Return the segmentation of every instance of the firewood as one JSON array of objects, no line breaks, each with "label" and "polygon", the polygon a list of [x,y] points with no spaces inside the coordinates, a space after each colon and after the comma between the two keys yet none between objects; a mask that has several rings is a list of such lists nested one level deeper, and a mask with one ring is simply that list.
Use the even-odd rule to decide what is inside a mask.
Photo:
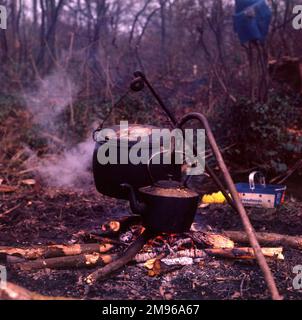
[{"label": "firewood", "polygon": [[174,258],[164,258],[160,260],[167,265],[181,265],[183,266],[188,265],[192,265],[194,262],[193,258],[189,257],[178,257]]},{"label": "firewood", "polygon": [[[291,247],[297,249],[302,249],[302,237],[298,236],[292,236],[273,233],[256,232],[256,236],[259,242],[259,243],[267,245],[279,245]],[[224,231],[223,234],[230,238],[234,241],[240,243],[248,243],[248,239],[244,231]]]},{"label": "firewood", "polygon": [[30,248],[18,248],[12,247],[0,246],[0,254],[12,255],[22,257],[26,259],[50,258],[54,257],[69,256],[90,253],[96,252],[103,253],[107,252],[113,248],[113,244],[107,244],[92,243],[88,244],[83,244],[61,245],[38,246]]},{"label": "firewood", "polygon": [[130,215],[132,216],[127,216],[120,218],[117,220],[112,220],[105,223],[101,226],[101,231],[98,232],[99,235],[114,235],[118,234],[122,231],[126,230],[128,227],[132,225],[141,223],[141,217],[137,215]]},{"label": "firewood", "polygon": [[172,253],[167,252],[163,252],[161,253],[158,251],[154,251],[145,253],[137,254],[134,259],[137,263],[141,263],[151,259],[162,257],[166,257],[170,259],[174,259],[180,257],[186,257],[195,259],[196,258],[204,258],[206,255],[205,251],[200,249],[195,249],[191,248],[193,249],[188,249],[176,251]]},{"label": "firewood", "polygon": [[73,235],[72,239],[75,241],[79,241],[80,240],[84,242],[85,243],[92,243],[94,242],[111,244],[120,245],[121,243],[120,241],[115,239],[99,235],[100,233],[100,231],[96,230],[92,230],[88,231],[80,230],[80,231],[74,234]]},{"label": "firewood", "polygon": [[159,259],[157,259],[154,261],[153,268],[150,270],[148,270],[148,275],[152,277],[162,275],[171,272],[175,271],[183,267],[183,265],[179,264],[169,265],[165,263]]},{"label": "firewood", "polygon": [[17,285],[10,282],[8,282],[4,285],[0,286],[0,300],[73,300],[75,299],[64,297],[59,297],[45,296],[28,290],[22,287]]},{"label": "firewood", "polygon": [[136,254],[135,256],[134,259],[135,262],[140,263],[148,261],[148,260],[156,258],[159,254],[159,252],[147,252],[145,253]]},{"label": "firewood", "polygon": [[192,245],[193,243],[193,239],[191,238],[185,238],[183,239],[177,240],[174,244],[173,242],[173,246],[172,249],[181,247],[187,245],[187,244]]},{"label": "firewood", "polygon": [[113,254],[111,255],[107,255],[96,253],[91,254],[84,254],[72,256],[59,257],[44,259],[35,260],[31,261],[12,264],[12,266],[18,269],[25,270],[34,270],[46,268],[53,269],[61,269],[76,268],[89,267],[93,267],[101,265],[102,266],[111,262],[117,257]]},{"label": "firewood", "polygon": [[[255,256],[253,248],[245,247],[241,247],[243,248],[221,248],[205,249],[205,252],[208,254],[220,257],[222,257],[234,259],[255,259]],[[262,248],[262,252],[264,256],[277,259],[280,260],[284,260],[284,257],[282,253],[283,252],[283,248],[279,247],[280,248]]]},{"label": "firewood", "polygon": [[125,265],[132,260],[135,256],[143,247],[148,240],[154,236],[154,234],[148,230],[144,230],[144,231],[127,249],[120,257],[111,263],[102,268],[95,271],[86,277],[85,281],[90,285],[92,285],[97,281],[105,278]]},{"label": "firewood", "polygon": [[11,193],[17,191],[18,188],[14,186],[2,185],[0,187],[0,193]]},{"label": "firewood", "polygon": [[197,249],[187,249],[185,250],[181,250],[171,254],[166,257],[169,258],[185,257],[189,257],[194,259],[197,258],[204,258],[206,255],[205,250]]},{"label": "firewood", "polygon": [[234,246],[234,242],[228,237],[224,235],[214,233],[197,231],[199,232],[193,232],[186,234],[188,235],[197,243],[208,246],[212,248],[233,248]]}]

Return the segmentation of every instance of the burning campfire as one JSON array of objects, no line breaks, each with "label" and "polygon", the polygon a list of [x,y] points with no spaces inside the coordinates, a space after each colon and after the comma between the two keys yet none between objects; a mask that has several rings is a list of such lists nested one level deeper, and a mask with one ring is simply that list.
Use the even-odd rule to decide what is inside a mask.
[{"label": "burning campfire", "polygon": [[[203,228],[195,222],[189,232],[181,233],[161,233],[156,235],[145,229],[142,225],[140,216],[132,215],[108,221],[98,229],[86,233],[82,232],[75,235],[70,244],[59,245],[39,246],[26,248],[0,247],[0,253],[6,256],[7,262],[12,268],[23,271],[30,271],[42,269],[57,269],[90,268],[100,267],[85,277],[88,290],[99,280],[104,280],[121,271],[126,264],[131,263],[143,268],[149,277],[156,277],[179,270],[185,266],[196,264],[202,265],[209,255],[218,258],[240,260],[255,260],[255,255],[252,248],[248,247],[237,246],[235,242],[247,244],[248,240],[244,232],[238,232],[227,231],[223,233],[218,233],[206,231],[199,231]],[[283,260],[283,247],[262,247],[263,255],[272,260]],[[260,234],[259,239],[263,242],[274,245],[279,242],[274,234]],[[292,245],[298,243],[294,237],[290,237],[286,240]],[[21,294],[18,287],[8,287],[8,290],[16,290]]]}]

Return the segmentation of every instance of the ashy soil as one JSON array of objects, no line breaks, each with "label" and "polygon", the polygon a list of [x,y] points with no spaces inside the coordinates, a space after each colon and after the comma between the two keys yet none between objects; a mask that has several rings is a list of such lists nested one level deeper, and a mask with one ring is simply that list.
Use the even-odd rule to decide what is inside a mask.
[{"label": "ashy soil", "polygon": [[[52,270],[48,269],[32,272],[18,271],[8,268],[8,280],[31,290],[45,295],[73,297],[83,299],[270,299],[261,271],[255,261],[237,261],[211,257],[207,257],[204,261],[161,276],[153,277],[148,276],[146,269],[131,263],[106,280],[98,282],[88,293],[83,278],[93,271],[90,269],[62,270]],[[98,229],[102,223],[112,218],[120,217],[129,214],[128,202],[107,198],[97,193],[92,186],[88,192],[48,188],[41,186],[25,186],[20,185],[17,191],[10,193],[0,193],[0,214],[12,208],[14,210],[0,217],[0,245],[27,246],[43,244],[68,243],[82,238],[77,236],[83,231],[88,232],[93,229]],[[287,203],[277,210],[250,210],[249,214],[253,224],[258,231],[274,232],[291,235],[302,235],[302,203],[287,199]],[[293,289],[293,266],[302,264],[301,251],[284,247],[285,261],[270,261],[269,263],[281,294],[287,299],[301,299],[302,291]],[[196,222],[203,225],[207,230],[243,230],[239,216],[226,205],[214,205],[199,210],[196,216]]]}]

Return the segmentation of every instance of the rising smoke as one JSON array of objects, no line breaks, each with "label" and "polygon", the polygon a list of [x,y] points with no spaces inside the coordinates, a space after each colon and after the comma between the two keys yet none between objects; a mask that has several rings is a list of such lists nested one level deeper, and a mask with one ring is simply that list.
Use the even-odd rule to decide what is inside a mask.
[{"label": "rising smoke", "polygon": [[[93,147],[93,142],[90,135],[86,140],[70,148],[70,141],[66,140],[63,146],[64,151],[51,157],[38,157],[35,152],[26,165],[31,166],[35,166],[40,176],[46,185],[54,187],[65,187],[77,189],[84,189],[91,184],[92,179],[90,170]],[[34,123],[40,127],[43,135],[48,134],[53,137],[58,131],[59,123],[58,119],[62,113],[73,101],[78,91],[77,87],[67,73],[61,70],[56,70],[46,77],[39,81],[35,90],[25,93],[23,97],[28,110],[32,113]]]}]

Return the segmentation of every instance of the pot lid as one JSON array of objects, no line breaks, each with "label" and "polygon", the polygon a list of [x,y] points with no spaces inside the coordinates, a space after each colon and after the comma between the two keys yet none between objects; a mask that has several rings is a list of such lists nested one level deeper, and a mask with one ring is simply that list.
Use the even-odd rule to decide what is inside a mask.
[{"label": "pot lid", "polygon": [[105,128],[97,133],[97,141],[112,140],[112,141],[121,140],[133,142],[135,142],[139,140],[144,137],[148,137],[152,134],[152,130],[154,129],[158,129],[157,127],[149,125],[130,124],[126,127],[122,127],[118,125],[113,126],[108,128]]}]

